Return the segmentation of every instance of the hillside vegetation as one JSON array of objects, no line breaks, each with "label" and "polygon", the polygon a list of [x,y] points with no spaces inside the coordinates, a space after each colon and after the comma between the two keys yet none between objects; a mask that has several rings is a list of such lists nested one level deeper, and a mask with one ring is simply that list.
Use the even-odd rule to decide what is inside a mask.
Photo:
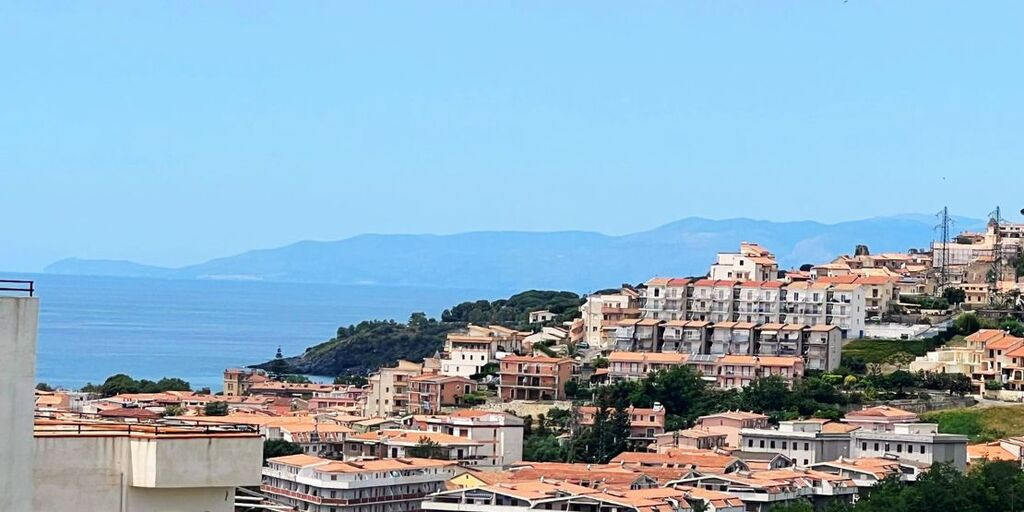
[{"label": "hillside vegetation", "polygon": [[967,435],[972,442],[985,442],[1007,437],[1024,435],[1024,405],[1016,405],[982,408],[963,408],[929,412],[922,415],[922,421],[938,423],[940,432]]},{"label": "hillside vegetation", "polygon": [[[339,327],[334,337],[327,341],[309,348],[302,355],[284,359],[291,373],[337,376],[344,375],[361,375],[374,371],[382,366],[393,366],[400,358],[419,362],[442,349],[447,334],[464,328],[469,323],[502,325],[507,327],[523,329],[528,327],[528,315],[531,311],[546,309],[559,315],[558,321],[578,316],[578,308],[583,299],[571,292],[530,290],[502,300],[465,302],[444,311],[441,320],[429,318],[424,313],[413,313],[408,321],[403,323],[392,320],[372,320],[346,327]],[[257,366],[269,370],[271,361]]]}]

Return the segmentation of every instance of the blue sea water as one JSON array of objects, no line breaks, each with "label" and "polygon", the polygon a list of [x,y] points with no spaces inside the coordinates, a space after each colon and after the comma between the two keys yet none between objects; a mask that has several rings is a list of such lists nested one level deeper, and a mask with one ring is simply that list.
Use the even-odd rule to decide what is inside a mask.
[{"label": "blue sea water", "polygon": [[273,357],[279,345],[287,356],[299,354],[307,347],[332,337],[338,326],[354,324],[367,319],[395,319],[403,322],[414,311],[423,311],[432,316],[461,301],[508,296],[508,291],[378,286],[351,286],[240,281],[176,280],[3,273],[5,277],[35,279],[40,308],[36,380],[52,385],[77,388],[88,382],[99,383],[112,374],[125,373],[137,378],[180,377],[192,383],[194,390],[206,386],[220,391],[223,368],[263,362]]}]

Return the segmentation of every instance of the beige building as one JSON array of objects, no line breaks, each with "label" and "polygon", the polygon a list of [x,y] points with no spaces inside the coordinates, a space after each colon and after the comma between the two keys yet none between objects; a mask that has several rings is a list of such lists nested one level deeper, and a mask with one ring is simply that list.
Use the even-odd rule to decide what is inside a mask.
[{"label": "beige building", "polygon": [[614,294],[588,295],[584,304],[580,307],[584,331],[582,339],[592,347],[611,348],[614,343],[614,331],[619,321],[634,318],[639,318],[640,314],[638,292],[628,288],[622,288],[619,292]]},{"label": "beige building", "polygon": [[423,364],[399,359],[397,366],[392,368],[382,368],[368,378],[368,391],[364,408],[364,415],[385,417],[405,413],[409,411],[409,379],[423,373]]},{"label": "beige building", "polygon": [[502,468],[522,461],[524,420],[510,413],[469,409],[460,409],[449,415],[415,416],[412,420],[412,425],[419,430],[437,432],[471,440],[481,444],[476,450],[475,468]]}]

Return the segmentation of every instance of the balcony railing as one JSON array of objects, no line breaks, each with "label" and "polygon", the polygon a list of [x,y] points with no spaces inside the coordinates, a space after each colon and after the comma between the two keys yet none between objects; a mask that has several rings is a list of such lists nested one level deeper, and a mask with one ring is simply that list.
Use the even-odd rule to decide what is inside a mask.
[{"label": "balcony railing", "polygon": [[15,292],[26,293],[29,297],[33,297],[35,292],[34,281],[28,280],[10,280],[0,279],[0,292]]}]

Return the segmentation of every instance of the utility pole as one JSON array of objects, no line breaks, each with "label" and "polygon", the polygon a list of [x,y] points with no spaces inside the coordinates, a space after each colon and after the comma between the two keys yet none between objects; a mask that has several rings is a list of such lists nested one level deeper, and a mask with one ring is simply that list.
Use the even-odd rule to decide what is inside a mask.
[{"label": "utility pole", "polygon": [[937,215],[941,223],[934,228],[940,231],[941,244],[940,251],[940,271],[938,291],[941,294],[949,284],[949,237],[950,227],[952,222],[949,216],[948,207],[944,207]]}]

